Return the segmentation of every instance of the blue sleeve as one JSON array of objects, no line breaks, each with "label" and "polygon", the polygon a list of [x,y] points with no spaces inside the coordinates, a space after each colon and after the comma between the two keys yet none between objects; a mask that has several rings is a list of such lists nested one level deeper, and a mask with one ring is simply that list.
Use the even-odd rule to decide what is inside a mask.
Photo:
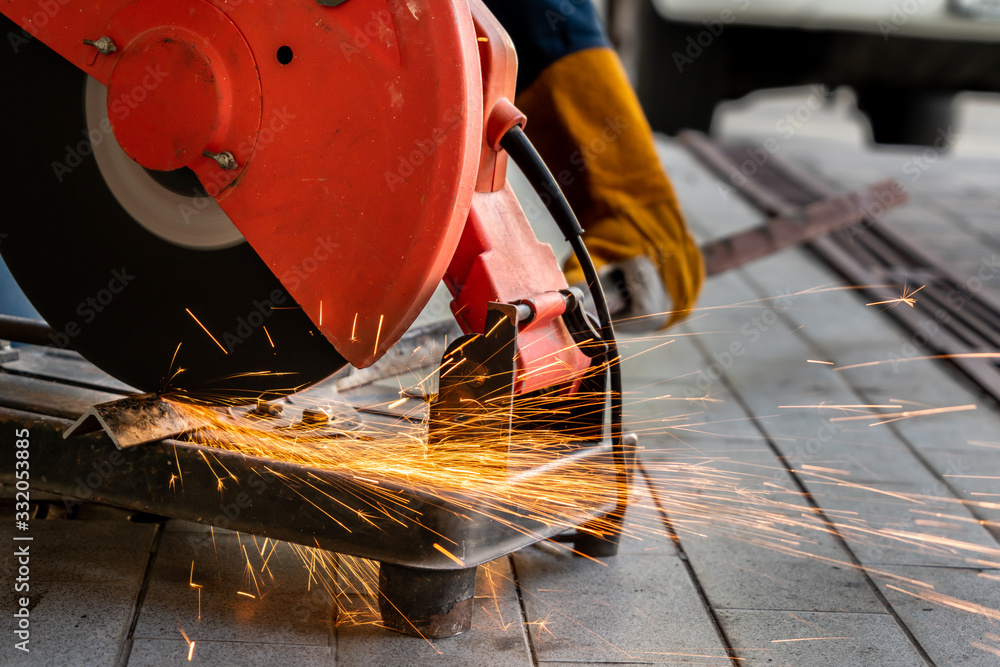
[{"label": "blue sleeve", "polygon": [[518,54],[519,66],[517,85],[518,94],[531,85],[544,69],[564,56],[585,49],[611,46],[592,0],[484,0],[485,4],[497,18],[511,36]]}]

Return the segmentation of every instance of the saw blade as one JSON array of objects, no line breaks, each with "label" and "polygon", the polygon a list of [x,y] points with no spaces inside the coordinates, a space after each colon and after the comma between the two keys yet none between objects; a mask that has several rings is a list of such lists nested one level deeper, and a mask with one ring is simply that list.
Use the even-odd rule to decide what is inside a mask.
[{"label": "saw blade", "polygon": [[[116,143],[109,124],[94,115],[94,83],[90,83],[90,114],[84,103],[88,77],[36,40],[26,40],[14,50],[3,49],[0,65],[10,97],[3,113],[6,130],[0,139],[6,210],[0,223],[0,253],[28,298],[54,330],[54,343],[74,349],[106,372],[143,391],[181,390],[210,399],[246,399],[292,392],[323,379],[346,363],[212,201],[196,191],[171,193],[159,184],[168,180],[141,174],[125,177],[113,167]],[[2,17],[3,34],[21,34],[15,25]]]}]

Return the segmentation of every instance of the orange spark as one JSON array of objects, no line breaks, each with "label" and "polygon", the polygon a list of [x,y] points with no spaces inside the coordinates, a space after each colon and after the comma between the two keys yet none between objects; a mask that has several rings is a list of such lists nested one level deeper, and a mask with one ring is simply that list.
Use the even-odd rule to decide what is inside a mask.
[{"label": "orange spark", "polygon": [[879,405],[875,404],[871,405],[832,404],[820,404],[818,405],[780,405],[778,409],[793,409],[797,408],[808,409],[836,409],[849,410],[872,409],[901,409],[902,405],[891,405],[893,404]]},{"label": "orange spark", "polygon": [[934,355],[918,357],[897,358],[861,363],[837,368],[836,371],[841,371],[880,365],[887,363],[893,363],[934,360],[973,359],[996,359],[1000,358],[1000,352],[985,352],[981,353],[970,353],[952,354]]},{"label": "orange spark", "polygon": [[918,593],[906,590],[888,583],[886,587],[917,598],[926,600],[933,603],[986,617],[996,621],[1000,620],[1000,611],[971,602],[959,599],[945,594],[930,590],[926,590]]},{"label": "orange spark", "polygon": [[[977,410],[977,406],[973,404],[968,405],[926,409],[926,410],[907,411],[896,413],[891,413],[875,415],[880,418],[889,418],[882,421],[874,422],[868,426],[875,426],[915,417],[949,413],[973,410]],[[852,421],[871,419],[873,415],[858,415],[860,416],[841,417],[837,417],[830,419],[831,422]]]},{"label": "orange spark", "polygon": [[267,337],[272,348],[275,348],[275,345],[271,336],[266,327],[266,325],[263,325],[262,327]]},{"label": "orange spark", "polygon": [[851,475],[850,471],[828,468],[807,464],[803,464],[801,467],[802,470],[809,470],[828,473],[830,474]]},{"label": "orange spark", "polygon": [[867,306],[882,305],[889,305],[890,309],[902,303],[908,305],[912,308],[915,307],[916,299],[911,297],[926,287],[923,286],[911,292],[905,283],[903,289],[901,296],[897,298],[883,301],[868,303]]},{"label": "orange spark", "polygon": [[374,354],[377,355],[378,353],[379,342],[382,328],[384,320],[384,314],[379,316],[380,317],[375,340],[374,350]]},{"label": "orange spark", "polygon": [[992,654],[999,658],[1000,658],[1000,648],[992,647],[977,641],[973,641],[969,643],[976,648]]},{"label": "orange spark", "polygon": [[453,561],[457,564],[462,567],[466,567],[465,562],[459,558],[437,543],[433,543],[433,547]]},{"label": "orange spark", "polygon": [[228,352],[219,342],[209,331],[195,315],[189,309],[185,309],[186,311],[194,320],[223,352],[228,355]]}]

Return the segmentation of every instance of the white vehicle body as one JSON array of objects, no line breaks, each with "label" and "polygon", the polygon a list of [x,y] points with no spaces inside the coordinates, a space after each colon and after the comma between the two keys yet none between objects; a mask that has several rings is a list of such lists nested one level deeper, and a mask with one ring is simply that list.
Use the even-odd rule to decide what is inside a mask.
[{"label": "white vehicle body", "polygon": [[847,31],[880,34],[887,38],[893,35],[913,37],[981,41],[1000,41],[1000,0],[652,0],[657,12],[666,19],[696,23],[719,20],[732,24]]},{"label": "white vehicle body", "polygon": [[654,129],[671,134],[687,127],[707,131],[717,102],[739,98],[759,89],[818,84],[831,88],[849,86],[856,92],[859,108],[870,121],[873,142],[928,145],[938,140],[938,130],[952,123],[954,95],[966,91],[1000,93],[1000,0],[630,0],[615,19],[631,42],[630,63],[639,96]]}]

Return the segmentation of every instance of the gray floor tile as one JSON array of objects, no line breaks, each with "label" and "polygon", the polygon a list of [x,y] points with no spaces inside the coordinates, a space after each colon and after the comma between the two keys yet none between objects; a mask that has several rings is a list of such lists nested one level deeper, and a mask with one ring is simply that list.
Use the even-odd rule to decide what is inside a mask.
[{"label": "gray floor tile", "polygon": [[[836,553],[833,547],[810,544],[805,539],[797,544],[790,539],[786,544],[775,539],[773,547],[723,538],[697,539],[684,539],[684,546],[711,605],[716,609],[792,610],[878,613],[884,610],[865,578],[847,563],[844,554],[840,554],[841,565],[829,562],[830,555],[811,557],[812,550],[824,554]],[[802,555],[779,552],[784,546]]]},{"label": "gray floor tile", "polygon": [[[155,530],[155,525],[133,523],[126,521],[84,521],[53,519],[31,521],[32,580],[39,582],[108,583],[127,580],[139,582],[145,570]],[[10,542],[11,534],[7,529],[13,526],[13,521],[1,524],[0,539]],[[0,571],[6,571],[9,555],[5,552],[0,558]]]},{"label": "gray floor tile", "polygon": [[[139,587],[133,584],[106,582],[91,584],[73,584],[68,582],[32,583],[30,591],[32,605],[30,609],[30,653],[26,654],[12,649],[12,642],[6,640],[0,648],[0,665],[59,667],[105,666],[113,664],[125,638]],[[14,613],[12,596],[4,596],[0,601],[0,611],[5,619],[10,619]]]},{"label": "gray floor tile", "polygon": [[1000,645],[1000,589],[1000,570],[978,570],[932,567],[884,567],[878,569],[889,576],[874,575],[875,580],[895,611],[938,666],[988,667],[998,664]]},{"label": "gray floor tile", "polygon": [[540,661],[584,661],[603,662],[642,661],[674,663],[688,661],[693,665],[705,658],[723,658],[725,651],[681,560],[673,555],[622,555],[599,563],[558,553],[542,548],[533,548],[514,554],[515,569],[520,583],[535,651]]},{"label": "gray floor tile", "polygon": [[174,533],[164,535],[151,576],[145,600],[134,634],[138,638],[178,639],[182,627],[191,640],[206,640],[313,645],[327,645],[334,618],[334,603],[323,587],[310,582],[305,566],[286,543],[279,543],[273,551],[268,547],[262,555],[255,550],[264,543],[249,536],[230,533],[216,536],[215,542],[202,543],[203,533]]},{"label": "gray floor tile", "polygon": [[331,647],[263,644],[231,642],[195,641],[194,650],[185,640],[139,639],[133,643],[128,663],[129,667],[157,667],[197,665],[225,665],[233,667],[259,665],[292,665],[304,667],[333,667],[337,663]]},{"label": "gray floor tile", "polygon": [[890,615],[732,610],[719,611],[719,617],[742,665],[776,667],[916,667],[924,663]]},{"label": "gray floor tile", "polygon": [[[494,667],[531,667],[531,657],[516,597],[492,600],[484,598],[476,599],[472,632],[445,639],[429,640],[401,635],[374,624],[356,625],[342,625],[337,628],[337,667],[395,667],[403,665],[430,665],[446,667],[477,667],[483,665]],[[371,601],[357,601],[367,606]]]}]

